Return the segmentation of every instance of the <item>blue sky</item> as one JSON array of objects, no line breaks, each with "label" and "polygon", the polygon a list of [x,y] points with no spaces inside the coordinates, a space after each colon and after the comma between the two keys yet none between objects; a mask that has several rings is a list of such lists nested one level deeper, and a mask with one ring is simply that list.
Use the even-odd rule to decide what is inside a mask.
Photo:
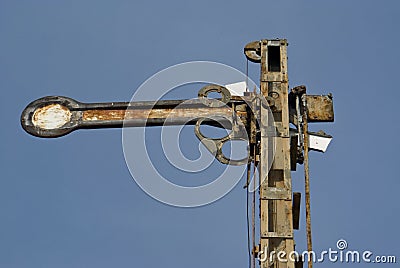
[{"label": "blue sky", "polygon": [[[319,251],[335,246],[338,239],[346,238],[350,249],[370,250],[377,254],[399,256],[397,230],[400,206],[397,196],[400,183],[397,169],[399,144],[397,106],[400,96],[397,84],[400,56],[397,46],[399,42],[400,8],[398,1],[209,1],[15,1],[1,0],[0,5],[0,86],[2,94],[1,119],[3,125],[1,133],[0,226],[0,267],[188,267],[245,267],[247,263],[245,210],[245,193],[240,184],[224,198],[210,205],[192,209],[176,208],[159,203],[145,194],[133,181],[124,160],[121,142],[121,130],[77,131],[65,137],[51,140],[34,138],[23,132],[19,122],[20,113],[30,101],[46,95],[64,95],[83,102],[128,101],[138,86],[153,74],[169,66],[187,61],[204,60],[222,62],[245,72],[244,45],[253,40],[279,37],[288,39],[290,86],[305,84],[311,94],[334,93],[335,123],[309,126],[313,130],[323,129],[335,137],[327,152],[310,154],[314,250]],[[301,231],[294,231],[298,249],[305,250],[305,217],[302,213]],[[303,191],[301,167],[293,176],[294,191]],[[317,266],[329,267],[350,266],[355,264],[325,263]],[[250,73],[255,81],[258,66],[250,64]]]}]

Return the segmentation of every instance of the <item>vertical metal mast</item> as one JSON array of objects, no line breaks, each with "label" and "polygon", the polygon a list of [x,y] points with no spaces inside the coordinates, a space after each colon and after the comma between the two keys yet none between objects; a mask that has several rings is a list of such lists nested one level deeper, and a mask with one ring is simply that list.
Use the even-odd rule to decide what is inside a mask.
[{"label": "vertical metal mast", "polygon": [[[258,153],[256,157],[258,164],[260,186],[259,191],[260,197],[260,244],[254,248],[254,258],[260,257],[260,267],[289,268],[302,267],[303,259],[295,260],[298,256],[294,251],[293,229],[299,229],[300,193],[292,193],[291,171],[296,169],[297,163],[305,163],[306,191],[307,237],[308,250],[311,251],[311,230],[309,196],[308,155],[309,150],[324,152],[332,137],[321,131],[314,133],[308,131],[308,122],[334,122],[332,95],[307,95],[305,86],[294,87],[289,94],[288,84],[287,43],[286,39],[274,39],[257,41],[249,43],[245,46],[244,51],[248,60],[260,64],[260,94],[271,103],[270,108],[273,116],[268,114],[268,107],[260,106],[260,120],[259,129],[261,135],[257,136]],[[307,266],[312,267],[312,262],[309,258]],[[289,124],[293,124],[297,129],[291,129]]]},{"label": "vertical metal mast", "polygon": [[[274,98],[275,104],[272,111],[276,133],[276,137],[271,138],[268,134],[272,132],[267,128],[263,127],[268,125],[267,109],[261,106],[261,132],[260,179],[261,183],[260,192],[260,240],[261,250],[265,251],[267,248],[267,256],[272,257],[261,263],[261,267],[286,267],[294,268],[294,262],[290,261],[288,257],[289,253],[294,251],[292,210],[292,201],[290,151],[289,117],[288,98],[287,50],[287,42],[284,38],[280,40],[261,40],[261,63],[260,86],[261,94],[266,98]],[[275,156],[270,170],[268,170],[268,161],[271,161],[270,152],[271,139],[274,139],[276,145]],[[276,256],[271,255],[272,250],[276,254],[281,251],[285,251],[287,262],[279,262]]]}]

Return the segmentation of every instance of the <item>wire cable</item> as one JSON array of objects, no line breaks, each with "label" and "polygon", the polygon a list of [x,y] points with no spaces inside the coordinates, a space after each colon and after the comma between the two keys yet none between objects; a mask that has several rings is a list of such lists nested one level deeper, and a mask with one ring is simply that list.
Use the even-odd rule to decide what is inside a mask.
[{"label": "wire cable", "polygon": [[246,59],[246,92],[250,91],[249,90],[248,87],[249,73],[248,75],[249,71],[249,61],[250,60]]},{"label": "wire cable", "polygon": [[[252,191],[253,191],[252,196],[252,245],[253,251],[255,248],[255,228],[256,220],[255,216],[256,204],[256,148],[254,145],[253,152],[253,160],[254,158],[253,167],[253,173],[252,186],[253,184]],[[255,257],[252,253],[252,267],[255,268]]]},{"label": "wire cable", "polygon": [[247,166],[247,179],[246,186],[247,184],[246,191],[246,214],[247,232],[247,238],[248,256],[248,264],[249,268],[253,267],[252,266],[251,246],[249,245],[251,244],[250,237],[250,232],[249,213],[249,190],[248,188],[250,180],[250,177],[251,163],[248,163]]}]

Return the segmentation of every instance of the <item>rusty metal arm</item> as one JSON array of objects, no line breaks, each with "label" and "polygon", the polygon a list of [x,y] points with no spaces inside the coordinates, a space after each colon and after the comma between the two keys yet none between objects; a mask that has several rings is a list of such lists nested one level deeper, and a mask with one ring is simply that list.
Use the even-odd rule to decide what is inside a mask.
[{"label": "rusty metal arm", "polygon": [[[195,135],[216,158],[221,163],[233,165],[244,165],[249,161],[248,157],[240,160],[231,160],[223,154],[222,147],[228,140],[247,140],[247,130],[250,125],[250,118],[254,118],[248,108],[247,103],[253,97],[232,97],[226,88],[218,85],[209,85],[204,87],[199,91],[197,99],[185,100],[173,100],[101,103],[82,103],[67,97],[56,96],[44,97],[32,102],[26,107],[21,116],[21,124],[25,131],[35,136],[45,138],[53,138],[65,135],[77,129],[113,128],[128,127],[164,126],[172,125],[195,125]],[[200,130],[200,125],[209,125],[232,130],[226,137],[214,139],[206,137]],[[210,99],[206,96],[211,92],[217,92],[221,94],[221,99]]]},{"label": "rusty metal arm", "polygon": [[[32,135],[39,137],[48,138],[60,137],[78,129],[115,128],[119,128],[124,126],[131,127],[157,126],[170,125],[195,125],[199,118],[205,118],[201,123],[211,126],[230,128],[230,119],[233,113],[232,104],[239,104],[244,102],[239,99],[231,100],[226,106],[220,107],[210,107],[205,105],[200,99],[186,100],[170,100],[134,102],[86,103],[82,103],[68,97],[54,96],[49,96],[34,101],[26,107],[21,116],[21,124],[25,131]],[[237,116],[241,119],[244,124],[247,124],[247,113],[244,111],[236,111]],[[209,118],[220,117],[219,123]],[[220,125],[225,122],[224,126]]]}]

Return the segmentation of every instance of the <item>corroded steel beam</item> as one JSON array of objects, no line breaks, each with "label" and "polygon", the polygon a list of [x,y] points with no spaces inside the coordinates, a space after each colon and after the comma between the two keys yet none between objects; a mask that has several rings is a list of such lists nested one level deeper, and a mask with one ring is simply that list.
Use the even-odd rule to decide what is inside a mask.
[{"label": "corroded steel beam", "polygon": [[[245,102],[239,98],[234,98],[224,106],[220,107],[211,107],[204,105],[203,101],[199,99],[187,100],[171,100],[132,102],[90,103],[82,103],[67,97],[55,96],[52,96],[39,99],[31,103],[26,107],[21,116],[21,126],[29,133],[38,137],[45,137],[49,138],[63,136],[77,129],[109,128],[127,126],[131,127],[152,126],[175,125],[195,125],[198,118],[206,118],[203,122],[203,124],[221,127],[229,128],[234,111],[233,104],[239,105]],[[248,113],[244,110],[235,110],[236,116],[247,126],[247,121]]]}]

